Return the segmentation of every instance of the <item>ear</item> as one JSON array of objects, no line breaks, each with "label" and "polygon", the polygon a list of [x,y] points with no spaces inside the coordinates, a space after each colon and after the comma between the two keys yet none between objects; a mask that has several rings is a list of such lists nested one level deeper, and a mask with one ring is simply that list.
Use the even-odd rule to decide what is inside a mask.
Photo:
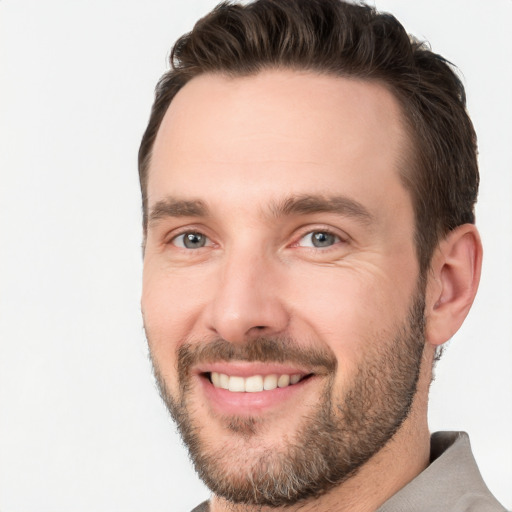
[{"label": "ear", "polygon": [[452,231],[440,242],[433,255],[427,281],[426,300],[426,341],[432,345],[437,346],[449,340],[461,326],[468,313],[476,294],[480,278],[483,249],[478,232],[474,224],[464,224]]}]

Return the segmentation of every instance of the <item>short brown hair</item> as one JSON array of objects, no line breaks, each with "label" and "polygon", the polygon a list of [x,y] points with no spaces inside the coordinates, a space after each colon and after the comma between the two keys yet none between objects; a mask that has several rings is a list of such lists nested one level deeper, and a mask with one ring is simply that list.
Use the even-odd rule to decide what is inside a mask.
[{"label": "short brown hair", "polygon": [[271,68],[297,69],[380,82],[390,90],[400,102],[412,143],[413,153],[408,169],[401,172],[402,181],[411,194],[415,213],[417,253],[421,272],[428,268],[433,251],[442,236],[459,225],[474,222],[474,211],[479,181],[475,132],[466,110],[464,87],[449,62],[407,34],[402,25],[390,14],[378,12],[369,6],[337,0],[258,0],[247,5],[223,2],[197,23],[191,32],[178,39],[173,48],[170,59],[171,69],[159,80],[150,118],[139,149],[139,172],[143,202],[143,225],[147,227],[147,179],[152,150],[157,133],[165,113],[174,96],[191,78],[204,73],[220,73],[230,76],[246,76]]}]

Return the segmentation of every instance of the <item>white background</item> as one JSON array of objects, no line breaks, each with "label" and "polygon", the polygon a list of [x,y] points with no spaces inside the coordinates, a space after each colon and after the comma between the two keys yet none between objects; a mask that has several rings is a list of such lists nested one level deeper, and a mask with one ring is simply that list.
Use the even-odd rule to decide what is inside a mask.
[{"label": "white background", "polygon": [[[173,41],[214,5],[213,1],[0,0],[0,425],[0,508],[1,512],[148,511],[188,511],[209,494],[198,481],[153,385],[139,310],[141,267],[140,201],[136,165],[137,148],[149,113],[155,83],[166,68],[166,57]],[[476,456],[489,487],[508,508],[512,508],[512,151],[511,0],[431,0],[427,1],[377,0],[377,7],[394,12],[412,34],[430,40],[433,49],[456,63],[464,73],[471,113],[479,136],[482,185],[477,215],[486,253],[479,297],[464,327],[455,337],[438,369],[431,396],[431,429],[463,429],[470,433]]]}]

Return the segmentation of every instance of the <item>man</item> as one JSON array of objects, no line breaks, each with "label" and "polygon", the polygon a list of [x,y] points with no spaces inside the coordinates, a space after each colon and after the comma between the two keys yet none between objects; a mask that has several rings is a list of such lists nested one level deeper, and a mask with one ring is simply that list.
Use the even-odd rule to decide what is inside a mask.
[{"label": "man", "polygon": [[180,429],[198,473],[214,494],[210,502],[200,505],[196,511],[282,511],[504,510],[485,487],[471,454],[467,437],[461,433],[428,433],[427,402],[433,367],[443,344],[457,331],[469,311],[479,283],[482,251],[473,212],[478,186],[475,133],[465,109],[464,88],[445,60],[411,38],[392,16],[336,0],[262,0],[246,5],[222,4],[176,43],[171,58],[174,67],[160,80],[149,124],[140,146],[139,165],[143,199],[145,246],[142,311],[155,372],[164,399]]}]

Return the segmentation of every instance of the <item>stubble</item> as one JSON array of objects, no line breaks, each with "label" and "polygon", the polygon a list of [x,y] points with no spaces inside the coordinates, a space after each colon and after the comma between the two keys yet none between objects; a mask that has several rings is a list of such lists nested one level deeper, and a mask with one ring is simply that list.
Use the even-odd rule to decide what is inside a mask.
[{"label": "stubble", "polygon": [[[424,345],[424,294],[418,294],[413,301],[407,319],[397,329],[391,342],[383,335],[373,340],[372,348],[361,362],[349,389],[337,390],[334,385],[337,366],[334,354],[327,349],[306,349],[294,340],[280,337],[255,339],[243,344],[235,345],[223,340],[216,340],[206,343],[186,343],[178,349],[179,396],[172,396],[155,360],[153,364],[161,395],[177,425],[199,476],[214,494],[230,502],[273,507],[287,506],[322,495],[354,475],[368,460],[385,446],[407,418],[416,393]],[[265,421],[254,417],[236,416],[225,418],[224,426],[233,438],[228,447],[207,437],[208,428],[195,417],[192,395],[190,370],[194,364],[216,361],[251,361],[298,364],[322,369],[328,377],[318,402],[304,413],[296,432],[286,432],[273,446],[259,442],[266,434]]]}]

